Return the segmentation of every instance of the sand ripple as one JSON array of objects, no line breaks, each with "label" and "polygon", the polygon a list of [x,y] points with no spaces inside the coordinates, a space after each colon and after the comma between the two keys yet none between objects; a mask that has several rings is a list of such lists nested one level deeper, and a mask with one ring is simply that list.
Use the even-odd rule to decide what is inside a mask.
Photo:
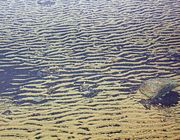
[{"label": "sand ripple", "polygon": [[[180,113],[179,104],[171,108],[163,109],[152,108],[151,110],[146,110],[138,101],[141,95],[134,94],[142,81],[152,78],[160,77],[164,77],[173,79],[179,83],[179,75],[180,59],[179,55],[180,47],[180,2],[173,0],[156,1],[104,0],[99,1],[91,0],[44,0],[40,1],[32,0],[1,0],[0,9],[0,114],[0,138],[4,140],[17,139],[64,139],[91,140],[120,139],[168,139],[180,139]],[[177,92],[180,91],[177,87]]]}]

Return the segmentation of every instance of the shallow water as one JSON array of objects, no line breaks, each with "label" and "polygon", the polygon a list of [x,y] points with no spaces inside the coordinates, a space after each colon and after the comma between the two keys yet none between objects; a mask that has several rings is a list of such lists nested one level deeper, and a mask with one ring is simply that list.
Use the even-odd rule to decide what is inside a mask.
[{"label": "shallow water", "polygon": [[[101,139],[180,139],[180,118],[179,99],[176,105],[166,108],[162,108],[152,107],[149,111],[141,104],[138,101],[143,98],[137,91],[143,81],[152,78],[170,78],[178,83],[180,82],[179,71],[180,59],[179,55],[180,37],[180,2],[173,0],[144,1],[138,0],[102,0],[100,1],[92,0],[5,0],[0,0],[0,108],[0,139],[62,139]],[[178,87],[175,92],[179,94],[180,88]]]}]

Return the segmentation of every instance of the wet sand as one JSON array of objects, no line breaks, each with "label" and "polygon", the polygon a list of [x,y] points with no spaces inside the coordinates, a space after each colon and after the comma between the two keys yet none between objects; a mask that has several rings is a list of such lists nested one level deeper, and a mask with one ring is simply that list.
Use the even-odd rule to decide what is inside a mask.
[{"label": "wet sand", "polygon": [[[32,140],[36,139],[63,140],[69,139],[86,140],[137,140],[141,139],[176,140],[180,139],[180,105],[179,100],[176,105],[165,108],[152,107],[148,111],[139,101],[144,98],[137,90],[143,81],[148,79],[160,77],[174,79],[179,85],[180,79],[179,71],[180,61],[179,55],[180,47],[180,2],[173,0],[156,1],[104,0],[100,1],[90,0],[68,0],[70,1],[58,0],[42,4],[42,2],[23,0],[5,1],[1,1],[0,10],[0,139],[5,140]],[[179,94],[180,88],[178,87],[174,90]]]}]

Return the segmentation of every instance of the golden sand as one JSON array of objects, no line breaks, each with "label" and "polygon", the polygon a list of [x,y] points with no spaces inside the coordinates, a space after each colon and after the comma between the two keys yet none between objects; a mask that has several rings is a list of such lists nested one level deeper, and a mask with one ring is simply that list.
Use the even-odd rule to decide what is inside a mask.
[{"label": "golden sand", "polygon": [[[68,1],[56,0],[55,4],[41,5],[34,1],[14,1],[8,0],[1,1],[0,10],[0,101],[0,140],[33,140],[37,139],[44,140],[132,140],[180,140],[180,103],[167,108],[152,107],[148,110],[141,104],[137,102],[144,98],[137,90],[140,84],[145,80],[158,77],[170,78],[179,83],[180,77],[178,74],[179,64],[178,54],[180,50],[179,34],[180,28],[178,21],[180,20],[180,3],[176,1],[165,0],[155,1],[106,0],[99,1],[91,0],[90,1],[82,0],[77,1],[73,0]],[[179,94],[180,88],[178,87],[174,90]]]}]

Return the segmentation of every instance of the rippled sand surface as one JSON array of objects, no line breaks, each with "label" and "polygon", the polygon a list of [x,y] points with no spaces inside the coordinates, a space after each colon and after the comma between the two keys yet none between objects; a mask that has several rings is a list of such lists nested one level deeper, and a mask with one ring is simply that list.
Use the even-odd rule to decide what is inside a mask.
[{"label": "rippled sand surface", "polygon": [[[151,107],[151,109],[147,109],[137,101],[143,98],[137,91],[138,88],[144,80],[160,77],[174,79],[179,85],[180,79],[179,71],[180,63],[180,2],[177,0],[148,0],[146,1],[138,0],[50,0],[0,0],[0,140],[33,140],[37,139],[46,140],[67,140],[71,139],[80,140],[137,140],[141,139],[176,140],[180,140],[180,103],[170,107],[166,108]],[[178,86],[175,90],[179,94],[180,89]]]}]

